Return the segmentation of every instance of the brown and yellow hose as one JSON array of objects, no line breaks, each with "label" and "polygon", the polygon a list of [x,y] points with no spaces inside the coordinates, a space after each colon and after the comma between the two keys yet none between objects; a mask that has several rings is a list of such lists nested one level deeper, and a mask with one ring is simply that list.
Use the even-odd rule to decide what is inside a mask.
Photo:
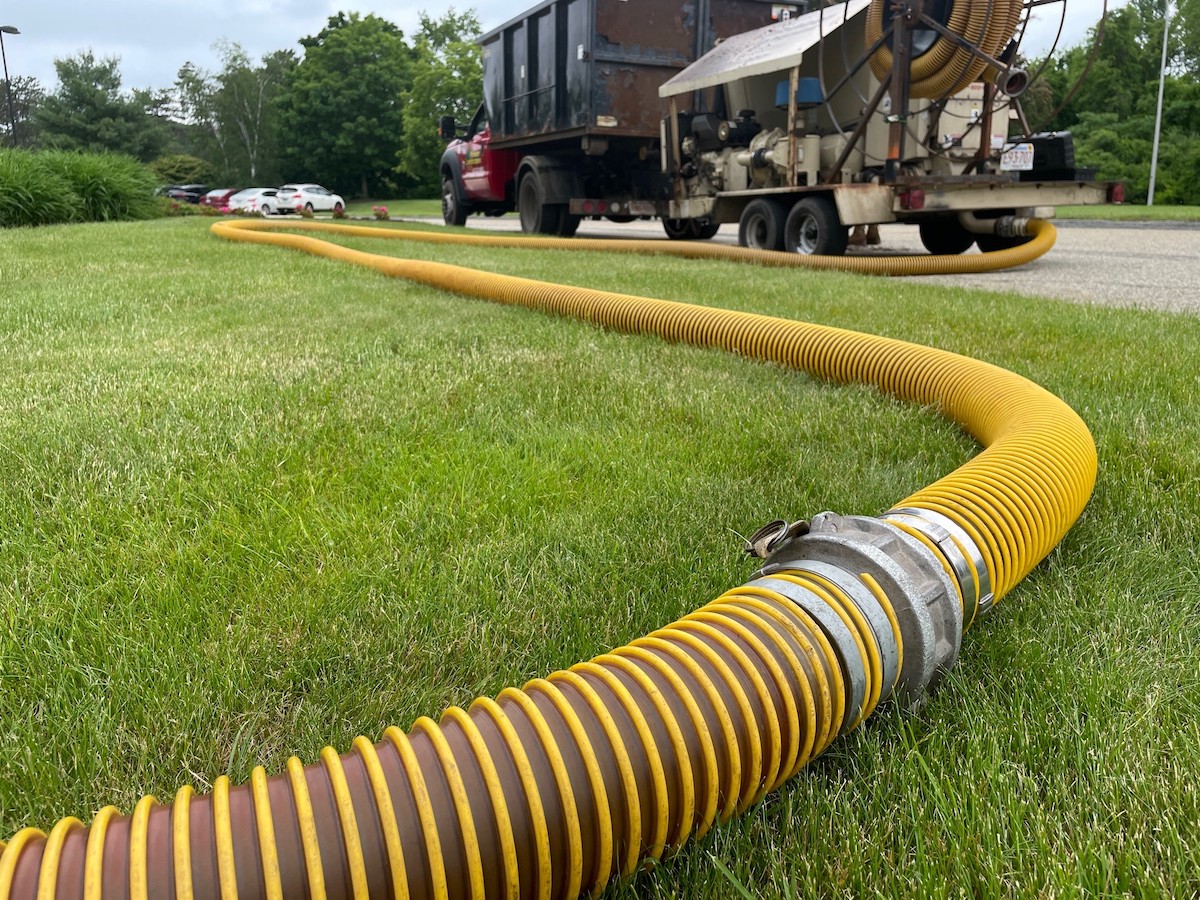
[{"label": "brown and yellow hose", "polygon": [[[663,629],[587,662],[415,723],[407,733],[390,727],[377,744],[359,737],[345,755],[328,748],[307,768],[294,758],[275,777],[255,768],[249,784],[234,787],[222,776],[207,797],[183,787],[168,805],[147,796],[128,817],[107,806],[88,825],[67,817],[45,834],[32,828],[17,832],[0,855],[0,900],[214,898],[504,897],[547,898],[593,893],[750,806],[788,779],[911,679],[921,649],[909,638],[913,611],[900,571],[872,544],[862,553],[879,564],[840,569],[815,558],[822,545],[843,540],[837,523],[798,539],[802,557],[773,556],[759,576]],[[219,236],[296,248],[468,296],[584,319],[606,328],[727,350],[841,382],[868,383],[895,397],[936,406],[987,448],[965,465],[908,498],[870,528],[927,561],[954,596],[954,619],[961,632],[992,597],[1002,597],[1056,545],[1080,514],[1094,486],[1097,456],[1087,427],[1065,403],[1017,374],[944,351],[876,336],[764,316],[532,281],[436,263],[373,255],[249,221],[215,224]],[[361,237],[415,236],[383,229],[323,226]],[[737,258],[767,261],[765,256],[739,250]]]},{"label": "brown and yellow hose", "polygon": [[[988,63],[965,47],[958,45],[939,35],[925,52],[912,59],[910,67],[910,97],[939,99],[960,92],[979,79],[989,68]],[[946,28],[994,59],[1000,57],[1018,27],[1023,8],[1023,0],[957,0],[951,6]],[[872,45],[883,38],[885,17],[893,7],[893,0],[873,0],[867,12],[865,38],[868,45]],[[875,78],[881,81],[891,72],[894,60],[892,48],[885,43],[872,54],[869,63]]]}]

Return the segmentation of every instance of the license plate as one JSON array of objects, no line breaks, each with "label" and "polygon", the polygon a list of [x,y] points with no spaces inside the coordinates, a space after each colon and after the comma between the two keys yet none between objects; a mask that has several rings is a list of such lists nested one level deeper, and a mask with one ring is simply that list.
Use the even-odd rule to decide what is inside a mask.
[{"label": "license plate", "polygon": [[1034,150],[1032,143],[1019,143],[1021,144],[1010,145],[1005,149],[1001,157],[1000,164],[1001,171],[1029,171],[1033,170]]}]

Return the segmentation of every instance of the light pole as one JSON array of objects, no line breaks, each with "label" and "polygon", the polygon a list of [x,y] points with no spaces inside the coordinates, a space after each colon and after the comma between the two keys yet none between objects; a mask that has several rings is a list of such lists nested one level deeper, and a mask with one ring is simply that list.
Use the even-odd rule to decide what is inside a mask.
[{"label": "light pole", "polygon": [[1154,131],[1151,167],[1148,190],[1147,206],[1153,206],[1163,105],[1165,74],[1165,69],[1167,58],[1169,26],[1170,22],[1170,5],[1169,0],[1164,0],[1164,32],[1161,63],[1160,64],[1160,79],[1157,102],[1157,107]]},{"label": "light pole", "polygon": [[2,25],[0,29],[0,57],[3,61],[6,93],[10,126],[11,143],[14,149],[17,145],[17,136],[15,124],[15,115],[10,81],[7,66],[6,54],[3,45],[3,34],[20,34],[19,28],[9,25]]}]

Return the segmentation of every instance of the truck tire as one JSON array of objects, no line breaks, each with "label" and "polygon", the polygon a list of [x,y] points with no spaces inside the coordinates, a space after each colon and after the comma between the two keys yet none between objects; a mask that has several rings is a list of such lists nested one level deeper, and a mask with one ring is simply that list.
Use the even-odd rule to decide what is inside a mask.
[{"label": "truck tire", "polygon": [[564,206],[545,203],[545,189],[538,171],[528,171],[519,183],[517,204],[522,231],[528,234],[560,235],[562,225],[561,216]]},{"label": "truck tire", "polygon": [[964,253],[975,243],[976,235],[964,228],[955,216],[939,216],[921,220],[919,227],[919,233],[922,244],[929,253],[936,255],[956,255]]},{"label": "truck tire", "polygon": [[829,196],[808,196],[796,203],[787,217],[784,230],[784,243],[786,252],[814,255],[844,256],[848,244],[848,229],[841,222],[834,203]]},{"label": "truck tire", "polygon": [[570,237],[574,236],[582,221],[582,217],[577,215],[573,215],[569,213],[567,205],[563,204],[559,210],[559,222],[558,235],[564,237]]},{"label": "truck tire", "polygon": [[696,219],[685,219],[665,218],[662,220],[665,233],[672,240],[708,240],[715,236],[719,228],[719,224]]},{"label": "truck tire", "polygon": [[442,210],[444,222],[447,226],[464,226],[471,210],[461,199],[461,193],[458,188],[457,181],[452,175],[445,175],[442,181]]},{"label": "truck tire", "polygon": [[787,208],[782,202],[767,198],[757,198],[749,203],[744,209],[739,221],[738,242],[740,246],[752,249],[780,251],[784,250],[784,231],[787,218]]}]

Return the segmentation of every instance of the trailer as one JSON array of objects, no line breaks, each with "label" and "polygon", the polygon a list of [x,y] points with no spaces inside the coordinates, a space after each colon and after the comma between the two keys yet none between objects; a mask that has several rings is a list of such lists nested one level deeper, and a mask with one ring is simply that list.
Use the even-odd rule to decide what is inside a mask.
[{"label": "trailer", "polygon": [[1123,186],[1095,181],[1095,171],[1075,165],[1071,134],[1033,132],[1018,101],[1030,78],[1016,63],[1023,0],[987,0],[985,16],[977,15],[979,4],[900,4],[886,0],[849,0],[806,13],[803,5],[744,0],[642,0],[549,0],[483,37],[484,102],[463,135],[447,117],[439,124],[449,144],[442,159],[443,209],[446,224],[462,225],[470,214],[519,213],[523,231],[570,236],[584,218],[660,218],[670,238],[707,239],[724,223],[736,223],[743,247],[831,255],[845,252],[851,227],[902,221],[918,226],[924,246],[934,254],[1003,249],[1025,241],[1023,221],[1052,216],[1057,205],[1116,202],[1123,199]]}]

